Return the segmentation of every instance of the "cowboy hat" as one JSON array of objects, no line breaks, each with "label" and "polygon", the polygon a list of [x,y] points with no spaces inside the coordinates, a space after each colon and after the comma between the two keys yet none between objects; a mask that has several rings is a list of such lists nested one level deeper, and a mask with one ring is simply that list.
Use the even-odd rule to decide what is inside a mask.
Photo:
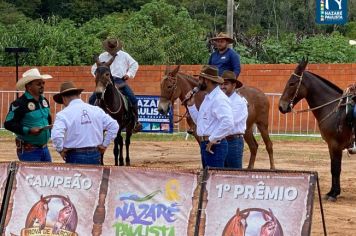
[{"label": "cowboy hat", "polygon": [[199,76],[210,80],[216,82],[220,84],[221,84],[225,81],[219,76],[218,75],[218,70],[216,66],[206,65],[202,68],[200,75],[199,73]]},{"label": "cowboy hat", "polygon": [[28,70],[24,72],[22,77],[16,84],[16,88],[19,90],[25,90],[25,85],[29,83],[34,80],[43,79],[48,79],[52,78],[52,76],[47,74],[43,74],[42,76],[37,68],[33,68],[33,69]]},{"label": "cowboy hat", "polygon": [[105,50],[106,51],[111,54],[115,54],[122,49],[122,44],[119,39],[113,38],[107,38],[107,39],[102,42],[104,43],[102,43]]},{"label": "cowboy hat", "polygon": [[80,89],[75,86],[73,82],[65,82],[61,84],[60,89],[60,93],[55,94],[53,97],[54,101],[59,104],[63,104],[63,96],[69,93],[73,92],[73,93],[77,92],[79,94],[85,89]]},{"label": "cowboy hat", "polygon": [[228,34],[221,32],[217,35],[217,36],[210,39],[212,41],[218,40],[221,39],[225,39],[229,44],[234,43],[234,39],[229,36]]},{"label": "cowboy hat", "polygon": [[224,80],[224,81],[226,80],[230,81],[234,83],[236,83],[236,88],[239,88],[243,86],[243,83],[241,81],[237,80],[236,74],[232,71],[225,70],[221,76]]}]

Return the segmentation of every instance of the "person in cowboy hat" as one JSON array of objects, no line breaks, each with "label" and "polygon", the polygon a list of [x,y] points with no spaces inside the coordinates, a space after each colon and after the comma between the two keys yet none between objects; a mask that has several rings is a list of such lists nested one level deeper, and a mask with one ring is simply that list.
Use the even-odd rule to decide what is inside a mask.
[{"label": "person in cowboy hat", "polygon": [[4,124],[5,128],[16,134],[17,155],[20,161],[30,161],[51,162],[52,160],[47,145],[50,135],[49,129],[52,122],[49,103],[47,99],[43,96],[45,80],[52,78],[52,76],[45,74],[41,74],[37,68],[33,68],[24,72],[22,77],[16,84],[16,88],[21,91],[25,91],[25,93],[14,101],[12,102]]},{"label": "person in cowboy hat", "polygon": [[230,168],[242,168],[244,141],[243,136],[245,132],[246,128],[246,123],[248,115],[247,101],[236,92],[236,88],[237,89],[243,86],[243,85],[236,77],[235,73],[232,71],[224,71],[221,77],[224,79],[224,83],[221,86],[222,91],[228,96],[232,109],[233,116],[234,120],[234,125],[230,130],[230,134],[226,138],[228,145],[228,153],[225,162],[225,167]]},{"label": "person in cowboy hat", "polygon": [[220,77],[222,75],[223,71],[227,70],[232,71],[236,74],[236,77],[238,77],[240,73],[240,57],[238,53],[236,52],[231,48],[229,48],[229,44],[232,44],[234,41],[230,36],[225,33],[221,32],[215,37],[210,39],[215,46],[217,50],[211,54],[209,60],[208,64],[210,65],[214,65],[218,67]]},{"label": "person in cowboy hat", "polygon": [[[60,85],[60,92],[53,96],[54,101],[59,104],[63,104],[65,108],[56,114],[56,118],[51,133],[51,138],[56,151],[60,153],[61,156],[66,163],[95,164],[102,164],[101,156],[103,155],[107,147],[116,136],[119,129],[119,124],[100,108],[86,103],[80,99],[80,95],[83,89],[78,88],[71,82],[65,82]],[[104,135],[104,131],[106,131],[105,138]]]},{"label": "person in cowboy hat", "polygon": [[[99,62],[107,62],[114,57],[114,61],[111,63],[110,68],[113,80],[118,86],[123,94],[128,97],[131,106],[135,117],[135,126],[133,130],[134,133],[140,131],[142,128],[142,126],[138,120],[138,107],[137,100],[132,90],[125,81],[134,78],[138,69],[138,65],[137,61],[132,58],[127,52],[122,51],[122,44],[118,39],[114,38],[109,38],[103,41],[103,48],[106,51],[99,55]],[[95,94],[90,97],[89,102],[90,104],[94,104],[96,99]],[[94,77],[97,67],[96,62],[92,67],[91,71]]]},{"label": "person in cowboy hat", "polygon": [[214,66],[203,66],[203,67],[199,76],[199,88],[207,93],[198,111],[195,104],[194,97],[190,91],[186,96],[188,109],[191,117],[197,126],[197,134],[199,137],[203,169],[207,166],[214,167],[224,167],[225,160],[228,149],[227,142],[225,137],[230,134],[230,130],[233,125],[232,109],[228,98],[219,87],[224,81],[218,74],[218,69]]}]

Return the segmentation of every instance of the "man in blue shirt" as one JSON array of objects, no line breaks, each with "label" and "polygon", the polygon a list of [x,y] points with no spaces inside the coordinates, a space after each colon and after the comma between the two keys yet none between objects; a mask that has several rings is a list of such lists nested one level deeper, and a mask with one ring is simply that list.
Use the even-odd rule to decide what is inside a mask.
[{"label": "man in blue shirt", "polygon": [[233,71],[235,74],[237,79],[240,73],[240,57],[238,53],[233,50],[233,49],[227,46],[235,41],[225,33],[220,33],[215,37],[210,40],[214,43],[214,44],[216,48],[216,51],[211,54],[208,64],[210,65],[214,65],[218,67],[218,72],[220,77],[224,71]]}]

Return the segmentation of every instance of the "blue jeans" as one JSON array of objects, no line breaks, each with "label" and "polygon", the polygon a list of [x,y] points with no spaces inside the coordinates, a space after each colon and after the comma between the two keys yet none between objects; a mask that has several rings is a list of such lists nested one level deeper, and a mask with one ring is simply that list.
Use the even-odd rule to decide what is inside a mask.
[{"label": "blue jeans", "polygon": [[224,139],[218,144],[214,144],[211,149],[211,151],[215,153],[213,154],[210,153],[205,150],[207,145],[208,141],[201,142],[200,145],[202,162],[203,168],[208,167],[206,166],[213,167],[224,167],[225,160],[228,150],[228,145],[226,139]]},{"label": "blue jeans", "polygon": [[241,138],[236,138],[232,140],[229,140],[227,141],[228,145],[228,152],[227,156],[225,160],[225,167],[230,168],[242,168],[243,152],[244,145],[244,141],[243,137],[239,137]]},{"label": "blue jeans", "polygon": [[127,96],[132,106],[136,106],[137,104],[137,100],[132,90],[125,82],[125,81],[120,78],[114,77],[113,79],[115,83],[116,84],[120,85],[125,83],[125,87],[124,85],[120,90],[125,96]]},{"label": "blue jeans", "polygon": [[51,156],[47,146],[43,148],[39,147],[32,149],[34,150],[29,151],[17,152],[18,157],[20,161],[29,162],[52,162]]},{"label": "blue jeans", "polygon": [[100,165],[101,163],[101,155],[99,151],[93,151],[75,150],[68,150],[66,154],[66,163],[79,164],[87,164]]}]

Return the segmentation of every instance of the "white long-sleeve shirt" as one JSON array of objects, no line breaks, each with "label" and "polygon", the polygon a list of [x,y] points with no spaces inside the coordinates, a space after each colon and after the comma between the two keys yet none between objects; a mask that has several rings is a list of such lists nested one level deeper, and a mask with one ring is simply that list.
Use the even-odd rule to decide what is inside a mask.
[{"label": "white long-sleeve shirt", "polygon": [[[111,73],[113,77],[123,78],[126,74],[127,75],[131,78],[135,77],[137,71],[139,66],[137,61],[132,58],[129,54],[121,50],[117,52],[117,55],[114,60],[110,66]],[[102,62],[108,62],[112,57],[112,55],[107,52],[104,52],[99,55],[99,61]],[[97,64],[94,64],[91,69],[91,72],[93,76],[95,76],[95,72],[97,68]]]},{"label": "white long-sleeve shirt", "polygon": [[205,96],[204,100],[200,107],[199,112],[195,105],[188,107],[190,115],[197,126],[197,136],[209,136],[209,141],[216,141],[224,138],[231,133],[231,130],[233,126],[233,120],[232,109],[228,98],[222,91],[218,85],[215,89]]},{"label": "white long-sleeve shirt", "polygon": [[[72,148],[95,147],[102,145],[107,147],[116,136],[119,128],[117,121],[113,119],[100,108],[86,103],[79,99],[75,99],[70,102],[68,106],[61,111],[57,113],[51,133],[51,137],[54,146],[57,151],[60,152],[65,148]],[[102,136],[105,129],[107,131],[105,137]]]},{"label": "white long-sleeve shirt", "polygon": [[244,134],[246,129],[246,123],[248,116],[248,112],[247,103],[246,99],[242,97],[238,94],[235,91],[229,98],[231,104],[234,122],[234,125],[232,129],[230,134]]}]

